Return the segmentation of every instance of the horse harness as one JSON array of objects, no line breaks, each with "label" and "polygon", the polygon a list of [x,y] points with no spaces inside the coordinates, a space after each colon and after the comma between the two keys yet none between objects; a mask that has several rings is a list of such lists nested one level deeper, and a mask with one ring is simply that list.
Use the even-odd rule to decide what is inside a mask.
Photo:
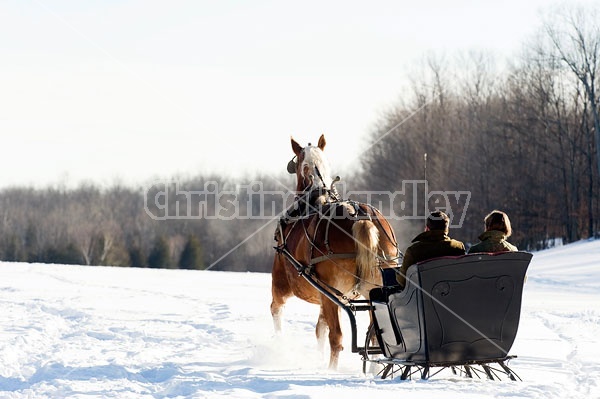
[{"label": "horse harness", "polygon": [[[356,252],[344,253],[334,253],[330,247],[329,236],[330,228],[336,218],[348,218],[356,221],[361,220],[369,220],[381,224],[377,217],[371,217],[375,212],[373,206],[366,204],[368,210],[363,209],[358,202],[350,200],[339,200],[337,194],[326,191],[322,188],[316,188],[303,193],[295,202],[281,217],[275,232],[274,238],[278,245],[274,248],[278,253],[282,253],[298,271],[299,275],[314,276],[314,267],[319,263],[327,260],[356,258]],[[287,247],[287,239],[298,223],[302,223],[304,233],[311,247],[310,254],[311,259],[307,265],[302,264],[293,258]],[[315,243],[315,239],[322,223],[325,223],[324,243],[325,251],[319,249]],[[310,237],[305,222],[313,217],[318,217],[314,237]],[[399,255],[399,250],[394,258],[389,258],[384,255],[378,255],[379,263],[397,260]],[[327,287],[341,297],[346,296],[333,287]],[[390,237],[385,229],[383,229],[389,240],[395,243],[395,237]],[[325,197],[325,203],[317,205],[318,199]],[[353,275],[358,279],[360,276]]]}]

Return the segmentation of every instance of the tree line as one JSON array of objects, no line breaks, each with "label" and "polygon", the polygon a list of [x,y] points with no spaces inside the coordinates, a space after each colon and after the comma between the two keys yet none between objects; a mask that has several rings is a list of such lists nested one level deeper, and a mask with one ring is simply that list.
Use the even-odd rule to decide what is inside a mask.
[{"label": "tree line", "polygon": [[[406,209],[443,209],[464,217],[459,228],[451,230],[452,237],[474,244],[483,228],[483,217],[494,208],[508,212],[515,232],[509,240],[525,251],[550,247],[558,240],[564,243],[598,236],[600,229],[600,100],[598,91],[600,64],[600,21],[597,8],[570,7],[550,12],[537,35],[524,45],[522,53],[504,64],[490,53],[472,52],[451,57],[437,54],[425,57],[399,102],[391,105],[366,138],[359,170],[343,176],[348,190],[400,191],[406,181],[427,181],[427,190],[419,186],[417,195],[389,204],[397,214],[406,214]],[[0,190],[0,259],[7,261],[40,262],[49,263],[270,272],[277,214],[289,205],[290,198],[257,197],[258,191],[291,193],[286,185],[294,185],[281,165],[282,173],[242,179],[206,174],[156,186],[131,187],[117,184],[107,188],[85,183],[76,188],[54,187],[41,188],[13,187]],[[423,227],[423,220],[392,220],[402,251]],[[468,202],[455,199],[450,210],[446,201],[461,192],[469,192]],[[244,183],[260,182],[256,190]],[[446,195],[428,196],[429,191]],[[219,198],[215,192],[229,193]],[[287,140],[281,150],[289,149]]]},{"label": "tree line", "polygon": [[[157,189],[151,184],[138,187],[115,186],[102,188],[92,184],[83,184],[76,188],[55,187],[41,188],[6,188],[0,191],[0,209],[2,220],[0,227],[0,260],[9,261],[136,267],[227,270],[242,271],[251,270],[270,271],[274,228],[285,203],[274,199],[270,201],[274,208],[266,215],[261,202],[248,200],[252,192],[240,192],[238,182],[219,175],[206,175],[177,181],[176,187],[170,180],[161,186],[161,198],[156,197]],[[213,217],[197,217],[199,212],[187,214],[184,208],[190,203],[181,198],[182,193],[206,193],[206,184],[220,184],[219,192],[235,193],[235,201],[226,197],[209,196],[195,204],[222,213]],[[259,176],[254,179],[260,182],[260,189],[268,191],[290,191],[280,183],[281,179]],[[164,210],[162,215],[155,213],[156,203]],[[235,214],[239,203],[243,205],[242,215]]]},{"label": "tree line", "polygon": [[410,89],[403,101],[390,109],[370,137],[372,148],[363,158],[367,186],[378,188],[399,187],[402,180],[423,178],[425,171],[424,154],[427,154],[426,174],[430,190],[450,192],[467,189],[472,194],[463,227],[452,232],[458,238],[472,243],[483,228],[483,217],[490,211],[497,208],[506,211],[513,222],[515,233],[511,240],[526,250],[546,248],[558,240],[567,243],[598,235],[600,198],[600,100],[598,91],[600,66],[600,25],[597,8],[562,7],[547,15],[537,36],[524,46],[521,54],[501,69],[492,54],[472,52],[453,59],[433,55],[425,59],[418,74],[413,75]]}]

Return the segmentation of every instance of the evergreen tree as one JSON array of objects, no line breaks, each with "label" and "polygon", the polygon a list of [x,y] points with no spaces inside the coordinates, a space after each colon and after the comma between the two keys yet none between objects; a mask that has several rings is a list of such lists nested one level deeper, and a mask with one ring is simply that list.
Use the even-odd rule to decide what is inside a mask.
[{"label": "evergreen tree", "polygon": [[27,226],[26,233],[25,231],[24,245],[25,257],[24,261],[33,262],[39,261],[40,255],[39,246],[38,233],[36,225],[30,221]]},{"label": "evergreen tree", "polygon": [[179,262],[179,268],[184,269],[190,269],[199,270],[203,268],[203,264],[202,253],[201,245],[199,240],[195,235],[190,235],[190,236],[182,253]]},{"label": "evergreen tree", "polygon": [[24,256],[23,255],[22,247],[19,239],[16,235],[12,234],[6,238],[3,245],[4,249],[2,256],[2,260],[7,261],[22,261]]},{"label": "evergreen tree", "polygon": [[129,265],[132,267],[138,267],[143,268],[148,266],[146,258],[143,252],[140,247],[136,245],[136,246],[131,247],[129,250],[129,257],[130,261]]},{"label": "evergreen tree", "polygon": [[148,258],[148,266],[152,268],[169,268],[171,265],[170,259],[171,259],[170,253],[170,249],[168,241],[164,236],[158,237],[150,254]]},{"label": "evergreen tree", "polygon": [[71,243],[67,243],[58,247],[51,246],[46,249],[42,259],[42,263],[65,264],[81,265],[85,263],[80,252],[75,244]]}]

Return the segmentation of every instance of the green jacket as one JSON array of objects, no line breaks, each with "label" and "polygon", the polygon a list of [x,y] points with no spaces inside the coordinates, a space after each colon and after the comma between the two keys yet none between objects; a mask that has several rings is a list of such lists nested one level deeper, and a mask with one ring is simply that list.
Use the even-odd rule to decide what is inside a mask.
[{"label": "green jacket", "polygon": [[412,243],[405,252],[399,274],[397,274],[397,280],[400,286],[404,288],[405,282],[405,275],[408,267],[416,263],[429,259],[444,256],[456,256],[465,254],[465,247],[463,243],[459,241],[450,238],[442,230],[430,230],[422,233],[413,239]]},{"label": "green jacket", "polygon": [[503,232],[495,230],[491,230],[483,233],[479,236],[480,242],[474,245],[469,249],[469,253],[486,252],[495,252],[518,251],[517,247],[513,245],[506,241],[506,238]]}]

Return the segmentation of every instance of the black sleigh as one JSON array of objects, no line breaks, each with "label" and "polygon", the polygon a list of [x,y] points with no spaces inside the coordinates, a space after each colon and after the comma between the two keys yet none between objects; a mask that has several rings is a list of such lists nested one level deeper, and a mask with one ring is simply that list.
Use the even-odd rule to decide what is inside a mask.
[{"label": "black sleigh", "polygon": [[[399,375],[401,379],[411,378],[416,374],[425,380],[445,369],[469,377],[477,376],[492,379],[507,377],[512,380],[520,379],[506,363],[515,356],[509,355],[519,324],[523,286],[532,254],[524,252],[505,252],[494,254],[471,254],[463,256],[437,258],[411,266],[407,272],[405,289],[401,291],[389,286],[373,289],[370,293],[370,303],[373,322],[367,334],[363,361],[382,364],[381,378]],[[395,269],[384,269],[384,280],[395,282]]]}]

